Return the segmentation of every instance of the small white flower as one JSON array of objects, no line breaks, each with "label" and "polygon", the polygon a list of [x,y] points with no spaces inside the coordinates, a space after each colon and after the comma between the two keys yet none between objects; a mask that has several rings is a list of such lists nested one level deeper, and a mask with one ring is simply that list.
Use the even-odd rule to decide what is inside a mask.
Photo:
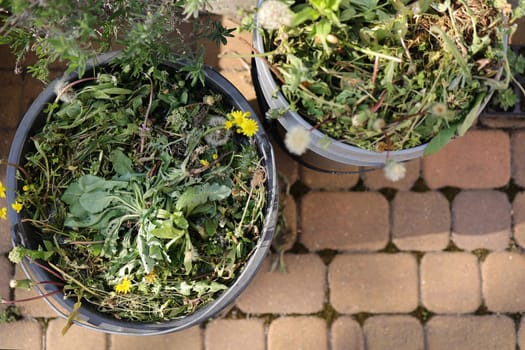
[{"label": "small white flower", "polygon": [[388,159],[386,162],[384,169],[384,174],[387,179],[391,181],[395,182],[405,177],[406,172],[406,168],[403,164],[392,159]]},{"label": "small white flower", "polygon": [[290,153],[297,155],[302,155],[307,150],[310,140],[310,132],[302,127],[298,126],[294,126],[286,135],[284,141],[286,146]]},{"label": "small white flower", "polygon": [[269,30],[276,30],[283,26],[288,26],[292,23],[293,13],[288,6],[284,3],[280,1],[276,0],[270,0],[263,3],[258,10],[257,14],[257,18],[258,22],[262,28]]}]

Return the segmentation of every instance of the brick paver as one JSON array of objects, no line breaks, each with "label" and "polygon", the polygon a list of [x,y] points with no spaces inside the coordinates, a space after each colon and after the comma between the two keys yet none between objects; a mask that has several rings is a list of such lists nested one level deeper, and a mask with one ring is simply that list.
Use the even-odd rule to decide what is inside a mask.
[{"label": "brick paver", "polygon": [[329,266],[328,278],[331,304],[339,313],[357,313],[361,312],[382,313],[400,313],[413,311],[418,306],[418,278],[417,263],[415,257],[410,254],[403,253],[393,254],[377,253],[379,254],[355,254],[337,255]]},{"label": "brick paver", "polygon": [[525,247],[525,192],[521,192],[516,195],[512,204],[513,221],[513,235],[516,242],[518,244],[522,247]]},{"label": "brick paver", "polygon": [[9,300],[10,298],[10,291],[9,282],[12,277],[13,273],[12,269],[12,265],[6,257],[0,255],[0,299],[4,299]]},{"label": "brick paver", "polygon": [[48,325],[46,341],[46,349],[61,350],[72,350],[70,349],[81,350],[104,349],[107,345],[107,340],[108,336],[104,333],[87,329],[77,325],[73,325],[66,333],[65,335],[62,335],[62,331],[67,321],[61,318],[57,318],[50,321]]},{"label": "brick paver", "polygon": [[211,321],[206,327],[205,334],[205,350],[246,350],[249,343],[249,350],[264,350],[266,344],[264,319],[242,319],[238,320],[230,319]]},{"label": "brick paver", "polygon": [[461,252],[440,252],[438,253],[428,253],[423,256],[420,266],[421,290],[421,296],[422,304],[428,309],[436,313],[467,313],[476,311],[481,303],[481,283],[480,268],[477,257],[473,254]]},{"label": "brick paver", "polygon": [[272,245],[279,251],[286,251],[291,249],[294,245],[297,239],[298,231],[298,218],[296,201],[292,195],[280,195],[280,205],[282,216],[285,221],[284,225],[278,228],[274,234]]},{"label": "brick paver", "polygon": [[20,119],[21,120],[25,112],[30,107],[33,102],[44,89],[45,87],[43,83],[36,79],[29,76],[24,76],[22,90],[21,108]]},{"label": "brick paver", "polygon": [[505,316],[490,315],[488,316],[435,316],[427,322],[426,327],[427,350],[441,350],[446,349],[453,350],[515,350],[516,339],[514,322],[510,318]]},{"label": "brick paver", "polygon": [[[8,223],[6,222],[0,222],[0,254],[4,254],[8,253],[11,249],[12,247],[10,235],[10,228]],[[0,198],[0,208],[2,208],[7,206],[5,198]],[[5,181],[3,181],[3,177],[0,181],[5,185]],[[1,138],[1,134],[0,132],[0,136]]]},{"label": "brick paver", "polygon": [[[29,319],[5,324],[0,324],[0,349],[6,349],[41,350],[42,348],[42,335],[43,331],[39,323],[35,320],[27,320]],[[51,348],[47,348],[50,349],[55,349]]]},{"label": "brick paver", "polygon": [[22,83],[22,77],[15,75],[11,72],[0,71],[0,80],[3,82],[0,87],[0,106],[3,106],[0,110],[0,119],[2,122],[2,128],[16,128],[18,124],[22,110],[21,109]]},{"label": "brick paver", "polygon": [[[12,141],[14,137],[16,129],[14,128],[6,128],[0,127],[0,155],[1,159],[7,160],[9,153]],[[2,164],[1,163],[0,168],[2,179],[1,179],[5,184],[5,175],[6,165]]]},{"label": "brick paver", "polygon": [[402,315],[400,316],[375,316],[367,319],[364,324],[363,328],[367,350],[423,350],[424,346],[423,328],[420,323],[416,318],[409,316]]},{"label": "brick paver", "polygon": [[520,350],[521,349],[525,349],[525,318],[522,317],[517,334],[517,342]]},{"label": "brick paver", "polygon": [[293,160],[280,146],[273,142],[272,144],[275,155],[276,161],[276,166],[278,170],[279,176],[283,178],[281,182],[284,186],[287,182],[291,187],[299,178],[299,167],[298,163]]},{"label": "brick paver", "polygon": [[[111,350],[140,350],[144,349],[153,350],[169,350],[173,349],[196,350],[203,350],[202,330],[199,326],[195,326],[178,332],[163,335],[142,337],[134,336],[110,335]],[[95,348],[99,350],[103,348]]]},{"label": "brick paver", "polygon": [[508,134],[499,130],[471,130],[465,135],[454,140],[437,153],[423,158],[422,167],[422,174],[428,186],[433,189],[448,186],[470,189],[484,189],[504,186],[510,178],[510,142]]},{"label": "brick paver", "polygon": [[452,239],[458,247],[467,250],[473,250],[479,248],[483,248],[491,250],[502,250],[508,247],[511,233],[511,206],[505,193],[491,190],[477,190],[475,191],[462,191],[455,198],[452,204]]},{"label": "brick paver", "polygon": [[399,180],[395,182],[389,180],[385,178],[383,169],[374,170],[374,171],[363,172],[361,176],[363,180],[366,187],[372,190],[377,190],[383,188],[392,188],[400,190],[409,190],[414,184],[420,176],[421,163],[421,159],[416,159],[404,163],[406,169],[406,173],[404,178]]},{"label": "brick paver", "polygon": [[301,242],[310,250],[332,249],[337,250],[378,250],[385,247],[389,238],[389,209],[387,200],[380,194],[376,192],[310,192],[301,198],[301,207],[302,227]]},{"label": "brick paver", "polygon": [[244,313],[277,313],[281,314],[298,313],[304,314],[317,312],[322,310],[325,297],[326,281],[326,268],[322,261],[317,255],[311,254],[300,255],[286,254],[284,258],[286,272],[280,272],[278,268],[274,271],[270,271],[270,265],[277,256],[272,256],[266,259],[260,270],[243,294],[238,298],[237,305]]},{"label": "brick paver", "polygon": [[[17,304],[23,311],[24,315],[36,318],[38,317],[51,318],[58,316],[42,297],[38,299]],[[35,297],[39,295],[37,291],[33,287],[31,290],[27,290],[19,288],[18,287],[15,291],[15,300],[19,300],[24,299]],[[15,268],[15,279],[25,279],[27,278],[22,269],[18,264]]]},{"label": "brick paver", "polygon": [[341,316],[334,321],[331,328],[331,342],[332,350],[345,350],[349,349],[356,350],[363,350],[365,349],[363,332],[358,322],[351,317],[347,316]]},{"label": "brick paver", "polygon": [[525,290],[525,257],[523,254],[511,252],[496,252],[488,255],[482,265],[482,288],[484,300],[487,307],[490,311],[497,312],[525,312],[525,295],[522,290]]},{"label": "brick paver", "polygon": [[428,251],[443,250],[448,246],[450,233],[450,215],[449,202],[441,193],[432,191],[419,193],[415,192],[400,191],[396,195],[391,205],[392,217],[392,236],[394,244],[401,250],[422,251]]},{"label": "brick paver", "polygon": [[284,317],[274,320],[270,325],[268,333],[268,350],[288,350],[292,349],[311,350],[324,350],[328,349],[328,343],[327,326],[325,320],[317,317],[306,316],[300,317]]},{"label": "brick paver", "polygon": [[512,160],[512,177],[515,183],[521,187],[525,187],[525,130],[520,130],[512,133],[511,138]]},{"label": "brick paver", "polygon": [[[356,185],[359,179],[359,173],[351,174],[335,174],[325,173],[309,169],[304,166],[300,166],[300,176],[303,183],[311,189],[319,190],[319,189],[332,191],[337,190],[346,190]],[[349,171],[358,171],[359,167],[349,167]]]}]

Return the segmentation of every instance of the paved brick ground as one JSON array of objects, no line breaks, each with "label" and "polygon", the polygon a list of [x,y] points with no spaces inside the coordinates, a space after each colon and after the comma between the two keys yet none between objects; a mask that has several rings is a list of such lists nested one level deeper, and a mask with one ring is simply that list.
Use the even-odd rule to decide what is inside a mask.
[{"label": "paved brick ground", "polygon": [[[525,349],[525,296],[525,187],[525,131],[480,128],[451,143],[437,155],[407,163],[407,177],[395,184],[384,179],[381,170],[341,176],[313,172],[297,164],[281,148],[275,148],[283,192],[291,192],[285,204],[286,219],[291,224],[289,232],[274,245],[284,252],[268,257],[257,276],[226,315],[180,332],[152,337],[137,337],[100,333],[74,326],[66,336],[60,335],[65,322],[56,316],[42,299],[20,305],[22,320],[0,325],[0,349],[54,350],[69,349],[125,350],[146,349],[230,350],[241,349],[292,350],[296,349],[331,350],[410,349],[448,350]],[[0,159],[7,156],[11,140],[22,113],[43,86],[27,76],[13,75],[14,62],[4,46],[0,46]],[[26,298],[36,296],[36,291],[9,290],[9,279],[24,277],[20,268],[14,269],[6,258],[10,247],[9,226],[4,222],[0,226],[0,298]],[[246,59],[224,57],[213,63],[222,73],[236,84],[253,105],[257,107]],[[248,53],[250,36],[246,35],[241,39],[233,39],[227,53]],[[280,259],[284,263],[285,273],[270,269]],[[1,165],[0,174],[4,178],[6,167]]]}]

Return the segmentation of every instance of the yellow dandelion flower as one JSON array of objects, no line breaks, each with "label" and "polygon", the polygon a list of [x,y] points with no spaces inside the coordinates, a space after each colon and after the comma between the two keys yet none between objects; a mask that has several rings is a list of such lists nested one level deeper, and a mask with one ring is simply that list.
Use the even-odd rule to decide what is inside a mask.
[{"label": "yellow dandelion flower", "polygon": [[258,130],[258,125],[256,121],[252,119],[245,119],[243,123],[241,125],[241,131],[243,135],[250,137],[254,136],[257,132]]},{"label": "yellow dandelion flower", "polygon": [[0,219],[5,220],[7,220],[7,209],[8,208],[4,207],[0,209]]},{"label": "yellow dandelion flower", "polygon": [[30,186],[26,185],[24,185],[22,189],[23,189],[24,192],[26,192],[30,190]]},{"label": "yellow dandelion flower", "polygon": [[6,198],[6,189],[1,181],[0,182],[0,198]]},{"label": "yellow dandelion flower", "polygon": [[201,159],[200,162],[201,165],[205,167],[208,167],[210,165],[209,161],[205,159]]},{"label": "yellow dandelion flower", "polygon": [[11,204],[12,209],[14,209],[18,214],[23,208],[23,204],[17,201],[16,202]]},{"label": "yellow dandelion flower", "polygon": [[215,160],[217,160],[219,156],[217,156],[219,155],[215,153],[212,155],[212,159]]},{"label": "yellow dandelion flower", "polygon": [[145,276],[144,278],[147,283],[153,283],[157,277],[156,273],[153,270],[146,275]]},{"label": "yellow dandelion flower", "polygon": [[227,129],[231,129],[234,125],[233,121],[228,120],[227,122],[226,120],[224,127]]},{"label": "yellow dandelion flower", "polygon": [[115,292],[122,294],[126,294],[130,292],[131,288],[131,281],[126,277],[124,278],[123,278],[121,282],[114,287]]},{"label": "yellow dandelion flower", "polygon": [[229,119],[233,121],[233,125],[234,124],[238,126],[241,126],[244,121],[251,115],[250,112],[238,111],[232,111],[229,115]]}]

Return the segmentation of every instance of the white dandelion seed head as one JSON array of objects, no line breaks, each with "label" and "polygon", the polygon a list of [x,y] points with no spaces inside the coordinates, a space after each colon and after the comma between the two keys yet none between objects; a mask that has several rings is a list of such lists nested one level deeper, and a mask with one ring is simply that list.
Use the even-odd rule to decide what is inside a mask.
[{"label": "white dandelion seed head", "polygon": [[448,109],[447,105],[444,103],[435,103],[431,108],[431,113],[435,116],[439,117],[443,117],[447,115]]},{"label": "white dandelion seed head", "polygon": [[53,89],[54,92],[57,97],[57,99],[65,103],[67,103],[71,102],[74,98],[74,94],[68,86],[69,82],[63,79],[59,79],[56,83]]},{"label": "white dandelion seed head", "polygon": [[[229,141],[231,135],[231,131],[223,127],[213,131],[205,135],[205,140],[210,146],[214,147],[221,146],[225,144]],[[214,115],[208,119],[207,124],[211,127],[220,127],[225,125],[227,119],[221,116]]]},{"label": "white dandelion seed head", "polygon": [[269,30],[276,30],[283,26],[288,26],[292,23],[293,13],[288,6],[284,3],[280,1],[276,0],[270,0],[264,2],[259,8],[257,14],[257,18],[258,22],[262,28]]},{"label": "white dandelion seed head", "polygon": [[284,142],[286,147],[290,153],[297,155],[301,155],[307,151],[310,140],[310,132],[302,127],[298,126],[295,126],[288,131],[285,137]]},{"label": "white dandelion seed head", "polygon": [[395,182],[404,178],[406,173],[406,167],[401,163],[392,159],[388,159],[384,167],[384,176],[389,180]]}]

